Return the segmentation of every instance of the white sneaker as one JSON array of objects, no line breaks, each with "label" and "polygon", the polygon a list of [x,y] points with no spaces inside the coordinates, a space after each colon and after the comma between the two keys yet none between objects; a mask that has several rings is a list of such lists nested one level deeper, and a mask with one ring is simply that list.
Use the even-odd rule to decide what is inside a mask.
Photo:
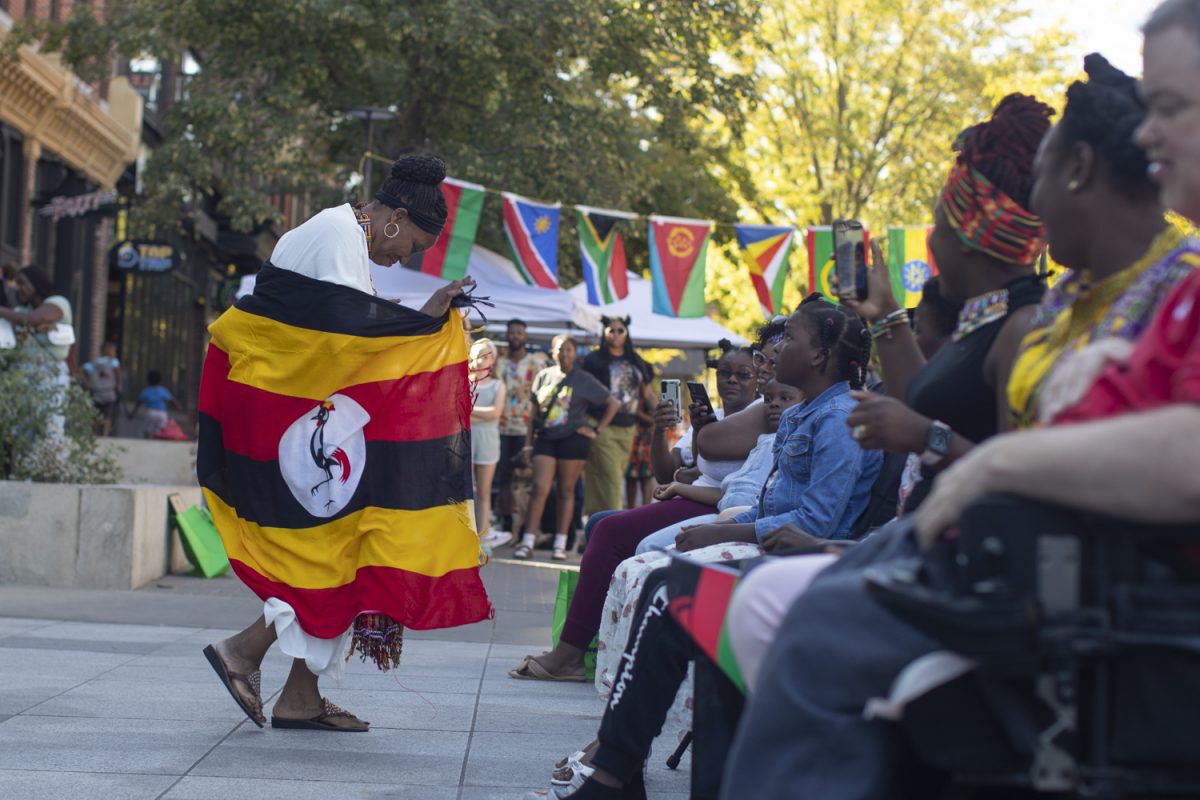
[{"label": "white sneaker", "polygon": [[507,544],[513,540],[514,536],[511,532],[495,529],[491,529],[484,534],[481,540],[484,545],[493,548],[493,549]]}]

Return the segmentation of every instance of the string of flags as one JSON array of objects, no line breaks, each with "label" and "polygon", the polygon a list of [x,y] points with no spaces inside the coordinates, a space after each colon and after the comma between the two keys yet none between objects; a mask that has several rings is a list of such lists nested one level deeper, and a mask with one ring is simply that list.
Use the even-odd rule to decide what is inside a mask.
[{"label": "string of flags", "polygon": [[[708,246],[715,223],[711,221],[654,215],[648,218],[653,313],[674,317],[702,317],[706,315],[705,290]],[[622,228],[640,218],[635,213],[584,206],[567,206],[576,209],[580,251],[589,304],[606,305],[625,298],[630,289]],[[562,203],[544,203],[503,191],[503,225],[514,265],[528,285],[558,289],[558,248]],[[418,270],[450,281],[465,277],[481,216],[487,187],[448,177],[441,186],[449,211],[445,232],[432,247],[421,255]],[[765,318],[781,313],[783,296],[798,231],[795,227],[736,223],[732,226]],[[929,227],[888,227],[889,274],[897,299],[904,308],[917,305],[924,283],[938,271],[928,248]],[[832,229],[827,226],[808,227],[803,233],[808,259],[808,286],[836,300],[829,281],[833,271]]]}]

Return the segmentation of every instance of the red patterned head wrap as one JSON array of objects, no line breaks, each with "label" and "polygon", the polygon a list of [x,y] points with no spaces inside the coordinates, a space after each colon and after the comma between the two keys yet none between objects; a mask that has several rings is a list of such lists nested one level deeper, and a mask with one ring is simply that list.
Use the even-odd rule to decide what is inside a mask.
[{"label": "red patterned head wrap", "polygon": [[964,244],[1007,263],[1029,264],[1035,261],[1045,246],[1043,226],[1039,217],[1028,210],[1033,160],[1038,145],[1049,128],[1052,109],[1028,96],[1013,93],[1000,102],[990,120],[966,131],[960,138],[961,150],[947,180],[940,202],[949,223]]}]

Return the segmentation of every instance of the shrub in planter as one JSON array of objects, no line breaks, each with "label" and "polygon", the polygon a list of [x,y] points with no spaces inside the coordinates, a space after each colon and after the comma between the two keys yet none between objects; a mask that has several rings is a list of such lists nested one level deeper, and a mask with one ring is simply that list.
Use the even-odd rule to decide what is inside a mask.
[{"label": "shrub in planter", "polygon": [[64,386],[54,380],[57,364],[49,364],[23,348],[0,350],[0,475],[6,479],[61,483],[113,483],[119,478],[120,471],[111,448],[101,448],[95,432],[100,416],[88,393],[72,381]]}]

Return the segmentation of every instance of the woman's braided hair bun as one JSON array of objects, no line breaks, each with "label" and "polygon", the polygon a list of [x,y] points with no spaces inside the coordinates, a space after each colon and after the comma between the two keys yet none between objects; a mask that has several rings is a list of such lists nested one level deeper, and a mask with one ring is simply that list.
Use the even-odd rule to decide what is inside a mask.
[{"label": "woman's braided hair bun", "polygon": [[998,104],[989,120],[969,128],[960,135],[956,143],[960,161],[971,165],[1024,209],[1028,209],[1033,181],[1032,164],[1039,145],[1050,126],[1050,119],[1054,112],[1052,108],[1031,96],[1015,93],[1007,96]]},{"label": "woman's braided hair bun", "polygon": [[445,162],[440,158],[433,155],[420,154],[405,156],[395,161],[391,169],[391,178],[404,182],[431,185],[437,185],[443,182],[447,175]]}]

